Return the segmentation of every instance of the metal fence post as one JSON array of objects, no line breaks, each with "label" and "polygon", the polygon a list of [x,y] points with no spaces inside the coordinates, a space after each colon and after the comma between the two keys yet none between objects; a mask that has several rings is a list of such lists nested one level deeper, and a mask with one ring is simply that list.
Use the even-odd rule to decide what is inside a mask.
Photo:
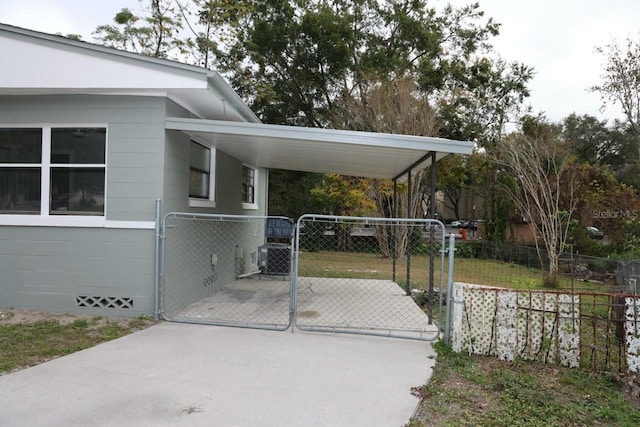
[{"label": "metal fence post", "polygon": [[162,223],[162,200],[158,198],[156,201],[156,214],[155,219],[156,223],[155,228],[155,246],[154,261],[155,265],[154,274],[154,319],[159,321],[160,315],[160,271],[162,259],[161,255]]},{"label": "metal fence post", "polygon": [[450,345],[451,325],[451,305],[453,301],[453,285],[454,263],[455,241],[455,235],[450,233],[449,240],[449,263],[447,288],[446,305],[445,339],[446,344]]}]

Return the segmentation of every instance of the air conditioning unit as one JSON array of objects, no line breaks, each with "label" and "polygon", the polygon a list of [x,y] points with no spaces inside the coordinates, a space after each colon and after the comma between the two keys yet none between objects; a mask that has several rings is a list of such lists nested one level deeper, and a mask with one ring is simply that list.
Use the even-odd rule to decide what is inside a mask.
[{"label": "air conditioning unit", "polygon": [[285,276],[290,274],[291,258],[291,250],[290,245],[278,243],[268,243],[259,247],[258,265],[262,274],[269,275],[280,275]]}]

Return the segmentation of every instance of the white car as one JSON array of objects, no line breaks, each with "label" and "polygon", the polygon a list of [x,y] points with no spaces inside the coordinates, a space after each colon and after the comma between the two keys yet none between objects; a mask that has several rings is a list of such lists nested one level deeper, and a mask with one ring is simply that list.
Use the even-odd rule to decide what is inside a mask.
[{"label": "white car", "polygon": [[459,220],[455,220],[450,223],[451,226],[455,228],[459,228],[465,225],[467,221],[468,220],[460,219]]}]

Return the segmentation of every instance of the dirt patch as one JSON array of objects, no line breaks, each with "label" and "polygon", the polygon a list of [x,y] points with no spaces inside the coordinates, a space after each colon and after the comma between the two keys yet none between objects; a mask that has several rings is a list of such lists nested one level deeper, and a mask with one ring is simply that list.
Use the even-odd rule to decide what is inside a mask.
[{"label": "dirt patch", "polygon": [[44,312],[35,310],[17,309],[12,308],[8,309],[4,308],[0,308],[0,325],[9,324],[34,323],[40,321],[57,321],[64,325],[73,323],[78,320],[95,320],[97,326],[101,326],[109,322],[113,322],[123,326],[129,324],[133,318],[96,316],[76,314]]}]

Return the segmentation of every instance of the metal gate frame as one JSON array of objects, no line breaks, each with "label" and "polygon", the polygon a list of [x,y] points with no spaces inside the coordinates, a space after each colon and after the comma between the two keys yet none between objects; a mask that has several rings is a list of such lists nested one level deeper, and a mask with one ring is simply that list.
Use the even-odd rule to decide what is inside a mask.
[{"label": "metal gate frame", "polygon": [[[286,331],[291,328],[292,332],[296,329],[307,331],[368,335],[393,337],[426,341],[434,341],[449,334],[450,305],[444,298],[450,299],[453,274],[454,238],[450,237],[448,250],[446,248],[446,231],[443,223],[434,219],[381,218],[373,217],[355,217],[307,214],[302,216],[295,225],[295,232],[290,244],[290,262],[288,294],[288,322],[280,324],[273,324],[249,320],[213,321],[207,319],[173,318],[167,315],[167,237],[172,226],[167,222],[173,219],[196,221],[217,221],[221,223],[239,223],[248,224],[252,222],[265,221],[270,218],[285,218],[285,217],[205,214],[170,212],[163,217],[157,230],[157,246],[156,313],[157,317],[176,322],[201,323],[223,326]],[[396,331],[383,328],[366,330],[337,327],[317,327],[306,325],[299,321],[298,314],[299,283],[300,229],[303,222],[308,220],[319,221],[354,221],[371,224],[383,222],[400,226],[417,226],[424,227],[431,232],[431,242],[439,244],[439,267],[435,265],[434,253],[432,249],[430,270],[431,274],[430,293],[438,289],[437,311],[437,320],[433,322],[437,332],[429,335],[419,334],[411,334],[406,331]],[[433,283],[433,268],[440,268],[439,284]],[[448,251],[449,255],[449,274],[445,277],[445,255]],[[439,238],[434,239],[435,230],[440,230]],[[432,309],[436,308],[433,302],[433,293],[431,293]],[[430,322],[434,318],[433,313],[429,313]],[[407,277],[410,273],[409,262],[407,268]],[[407,278],[407,289],[410,285],[409,276]],[[446,303],[446,314],[443,313],[443,308]],[[394,263],[394,282],[396,272]]]},{"label": "metal gate frame", "polygon": [[[158,254],[159,264],[158,291],[157,296],[158,304],[158,317],[168,321],[186,323],[199,323],[220,326],[227,326],[256,329],[263,329],[283,331],[290,329],[292,325],[293,293],[291,270],[291,261],[289,265],[288,284],[288,297],[287,312],[278,317],[287,318],[286,322],[274,321],[252,318],[241,319],[236,316],[229,316],[233,318],[212,320],[206,317],[175,316],[168,312],[167,307],[169,297],[167,296],[168,286],[167,280],[168,235],[174,226],[170,224],[170,220],[178,220],[193,221],[202,224],[208,222],[213,224],[242,225],[248,227],[252,224],[262,224],[262,228],[259,234],[254,229],[251,237],[257,248],[258,243],[266,243],[266,237],[261,240],[267,227],[267,220],[274,219],[290,220],[289,218],[278,216],[260,216],[203,214],[176,212],[170,212],[163,216],[161,230],[159,230],[160,250]],[[213,259],[214,255],[210,255],[212,266],[220,262],[217,258],[222,258],[219,251],[225,249],[210,249],[213,247],[220,248],[225,242],[212,242],[205,254],[215,253],[215,263]],[[235,238],[233,244],[226,241],[226,250],[237,255],[238,245],[233,245],[238,239],[238,233],[234,233]],[[289,242],[289,260],[293,260],[293,237]],[[215,287],[216,276],[212,280],[212,294],[215,295]],[[239,277],[234,277],[228,283],[238,282]],[[245,274],[243,278],[250,277],[258,272]],[[287,283],[285,279],[279,278],[279,283]],[[212,276],[216,274],[215,267]]]},{"label": "metal gate frame", "polygon": [[[437,341],[448,326],[449,312],[443,314],[444,296],[451,294],[445,290],[445,254],[453,255],[453,244],[454,240],[450,240],[451,245],[450,250],[446,250],[446,231],[445,226],[441,221],[434,219],[419,219],[339,216],[327,215],[305,214],[300,217],[296,224],[294,269],[292,273],[294,279],[293,308],[294,306],[292,322],[296,329],[304,331],[353,334],[379,336],[410,339],[425,341]],[[433,300],[435,290],[433,272],[435,267],[434,250],[433,243],[439,243],[439,262],[440,278],[438,286],[438,321],[434,322],[436,330],[426,335],[417,331],[403,330],[394,330],[384,327],[378,329],[372,328],[347,327],[336,325],[330,327],[307,325],[300,323],[298,315],[299,306],[298,301],[300,293],[300,279],[299,268],[301,249],[301,229],[304,223],[310,221],[320,221],[326,223],[350,223],[355,222],[365,225],[387,224],[400,227],[415,226],[422,227],[430,231],[432,246],[431,246],[430,269],[429,297]],[[407,296],[411,299],[410,278],[410,250],[407,254],[407,281],[405,291]],[[447,286],[452,282],[453,272],[450,268],[447,280]],[[396,267],[394,258],[393,267],[393,282],[396,280]],[[440,239],[435,239],[436,229],[440,230]],[[434,314],[430,312],[429,317],[430,324]]]}]

